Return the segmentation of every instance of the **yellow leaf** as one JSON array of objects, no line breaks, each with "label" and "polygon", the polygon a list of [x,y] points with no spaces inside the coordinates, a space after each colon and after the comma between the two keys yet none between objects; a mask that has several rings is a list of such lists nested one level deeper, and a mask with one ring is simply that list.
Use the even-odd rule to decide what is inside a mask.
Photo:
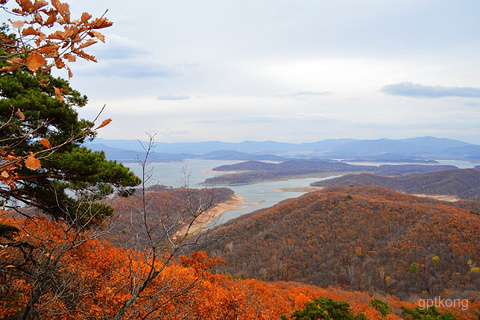
[{"label": "yellow leaf", "polygon": [[25,166],[30,169],[33,170],[37,170],[39,167],[40,169],[41,164],[40,160],[36,159],[34,153],[30,152],[30,154],[25,160]]},{"label": "yellow leaf", "polygon": [[17,112],[17,113],[19,117],[21,120],[25,120],[25,116],[24,115],[18,107]]},{"label": "yellow leaf", "polygon": [[96,130],[97,130],[103,127],[104,127],[109,124],[112,120],[110,118],[105,120],[101,123],[102,124],[95,129]]},{"label": "yellow leaf", "polygon": [[40,143],[45,147],[48,149],[50,149],[50,147],[51,147],[48,139],[44,138],[45,139],[40,140]]},{"label": "yellow leaf", "polygon": [[34,72],[38,71],[39,68],[45,66],[47,63],[46,59],[42,56],[41,55],[36,53],[31,53],[27,58],[27,65],[28,69]]},{"label": "yellow leaf", "polygon": [[6,179],[9,178],[10,175],[9,175],[7,171],[2,171],[1,176]]}]

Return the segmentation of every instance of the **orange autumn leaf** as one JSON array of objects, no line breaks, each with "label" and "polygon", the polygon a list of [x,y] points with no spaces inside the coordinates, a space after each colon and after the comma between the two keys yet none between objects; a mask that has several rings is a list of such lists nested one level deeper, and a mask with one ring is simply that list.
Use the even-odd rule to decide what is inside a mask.
[{"label": "orange autumn leaf", "polygon": [[65,55],[64,53],[64,58],[68,60],[70,62],[74,62],[76,61],[76,57],[74,55],[67,53]]},{"label": "orange autumn leaf", "polygon": [[65,21],[65,22],[69,23],[70,21],[70,11],[69,6],[67,3],[63,3],[58,0],[52,0],[51,2],[52,4]]},{"label": "orange autumn leaf", "polygon": [[46,65],[47,63],[46,59],[41,55],[36,53],[31,53],[27,58],[27,65],[28,69],[34,72],[38,71],[38,69]]},{"label": "orange autumn leaf", "polygon": [[50,149],[50,147],[51,147],[48,139],[44,138],[45,139],[40,140],[40,143],[45,147],[48,149]]},{"label": "orange autumn leaf", "polygon": [[104,127],[110,123],[112,121],[110,117],[109,119],[104,120],[101,124],[101,125],[96,128],[95,130],[97,130]]},{"label": "orange autumn leaf", "polygon": [[23,27],[23,26],[25,23],[25,21],[11,21],[13,27],[15,28],[19,28]]},{"label": "orange autumn leaf", "polygon": [[93,37],[95,37],[104,43],[105,43],[105,39],[104,35],[99,32],[93,30],[91,31],[90,31],[89,35]]},{"label": "orange autumn leaf", "polygon": [[29,27],[22,30],[22,34],[23,36],[34,35],[40,35],[41,33],[40,31],[36,29],[31,26],[29,26]]},{"label": "orange autumn leaf", "polygon": [[41,161],[36,158],[34,153],[30,152],[30,154],[25,160],[25,166],[30,169],[33,170],[37,170],[41,165]]},{"label": "orange autumn leaf", "polygon": [[94,29],[100,29],[109,27],[114,24],[112,23],[114,22],[109,21],[107,18],[103,17],[102,18],[98,18],[94,20],[91,24],[91,25],[93,28]]},{"label": "orange autumn leaf", "polygon": [[86,22],[91,18],[92,18],[92,15],[86,12],[83,12],[81,18],[80,22],[78,23],[82,24]]},{"label": "orange autumn leaf", "polygon": [[25,116],[24,115],[18,107],[17,112],[17,113],[19,117],[21,120],[25,120]]},{"label": "orange autumn leaf", "polygon": [[55,87],[53,87],[55,91],[55,94],[57,98],[60,102],[63,102],[63,97],[61,93],[61,90],[59,88]]},{"label": "orange autumn leaf", "polygon": [[92,39],[90,39],[86,41],[77,48],[78,49],[82,49],[90,46],[96,43],[97,43],[97,41]]}]

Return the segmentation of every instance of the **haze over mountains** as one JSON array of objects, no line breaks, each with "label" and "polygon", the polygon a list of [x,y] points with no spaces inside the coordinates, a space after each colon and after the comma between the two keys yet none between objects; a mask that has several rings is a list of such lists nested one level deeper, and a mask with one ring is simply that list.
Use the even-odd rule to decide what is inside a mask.
[{"label": "haze over mountains", "polygon": [[[156,142],[155,152],[150,157],[150,161],[177,161],[185,159],[256,160],[271,160],[278,161],[294,158],[342,159],[368,161],[403,161],[407,162],[437,159],[462,160],[480,160],[480,146],[456,140],[432,137],[419,137],[412,138],[395,140],[391,139],[366,140],[348,139],[331,139],[308,143],[290,143],[271,141],[246,141],[238,143],[216,141],[172,143]],[[107,140],[98,138],[86,145],[93,150],[104,151],[107,158],[126,162],[136,160],[144,151],[139,141],[135,140]]]}]

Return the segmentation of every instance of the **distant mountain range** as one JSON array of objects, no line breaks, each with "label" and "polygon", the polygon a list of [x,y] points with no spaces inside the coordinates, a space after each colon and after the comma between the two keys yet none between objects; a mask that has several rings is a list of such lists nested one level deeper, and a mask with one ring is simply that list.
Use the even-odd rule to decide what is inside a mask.
[{"label": "distant mountain range", "polygon": [[[294,158],[301,159],[343,159],[353,161],[415,162],[436,159],[467,160],[480,160],[480,146],[456,140],[431,137],[418,137],[414,138],[396,140],[388,139],[367,140],[345,139],[331,139],[310,143],[290,143],[271,141],[247,141],[236,143],[216,141],[172,143],[156,142],[155,152],[150,157],[150,161],[177,161],[185,159],[254,160],[265,160],[280,161]],[[109,140],[97,138],[92,142],[86,143],[87,147],[97,151],[104,151],[108,159],[126,162],[136,161],[144,155],[144,150],[138,140]]]}]

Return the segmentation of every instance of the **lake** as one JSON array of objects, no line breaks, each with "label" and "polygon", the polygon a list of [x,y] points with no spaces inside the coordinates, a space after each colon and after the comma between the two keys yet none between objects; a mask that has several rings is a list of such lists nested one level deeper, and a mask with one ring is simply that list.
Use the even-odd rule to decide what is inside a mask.
[{"label": "lake", "polygon": [[[262,182],[248,185],[228,186],[223,186],[233,190],[238,195],[244,198],[244,202],[251,205],[246,205],[246,208],[242,209],[228,211],[219,218],[215,223],[220,224],[231,219],[256,210],[272,206],[284,200],[303,195],[306,191],[276,191],[277,189],[288,188],[295,188],[307,186],[313,182],[336,177],[336,175],[328,178],[322,178],[314,177],[310,178],[292,179],[282,181]],[[208,171],[221,165],[234,164],[244,161],[214,160],[200,160],[194,159],[181,162],[157,162],[149,164],[146,170],[150,178],[146,182],[147,185],[160,184],[175,187],[180,187],[186,184],[190,187],[195,188],[203,188],[198,184],[216,175]],[[444,164],[454,165],[460,168],[472,168],[477,164],[466,161],[458,161],[440,160],[439,163]],[[123,164],[128,167],[141,178],[141,165],[133,163]],[[366,163],[355,163],[358,164],[368,164]],[[216,187],[222,187],[221,184]],[[367,163],[372,165],[375,163]]]},{"label": "lake", "polygon": [[[216,223],[221,224],[231,219],[256,210],[272,206],[284,200],[294,197],[297,197],[307,192],[293,191],[276,191],[276,189],[285,188],[295,188],[307,186],[316,181],[322,180],[322,178],[304,178],[300,179],[292,179],[284,181],[262,182],[248,185],[228,186],[219,185],[215,187],[226,187],[231,189],[238,195],[244,198],[244,202],[247,204],[245,209],[229,210],[219,218]],[[182,162],[161,162],[151,163],[148,167],[146,171],[150,177],[146,183],[149,185],[160,184],[175,187],[179,187],[184,186],[186,182],[191,188],[203,188],[199,184],[207,179],[217,175],[208,171],[221,165],[232,164],[238,163],[243,161],[215,160],[189,160]],[[123,165],[128,167],[141,178],[141,166],[138,164],[127,163]]]}]

